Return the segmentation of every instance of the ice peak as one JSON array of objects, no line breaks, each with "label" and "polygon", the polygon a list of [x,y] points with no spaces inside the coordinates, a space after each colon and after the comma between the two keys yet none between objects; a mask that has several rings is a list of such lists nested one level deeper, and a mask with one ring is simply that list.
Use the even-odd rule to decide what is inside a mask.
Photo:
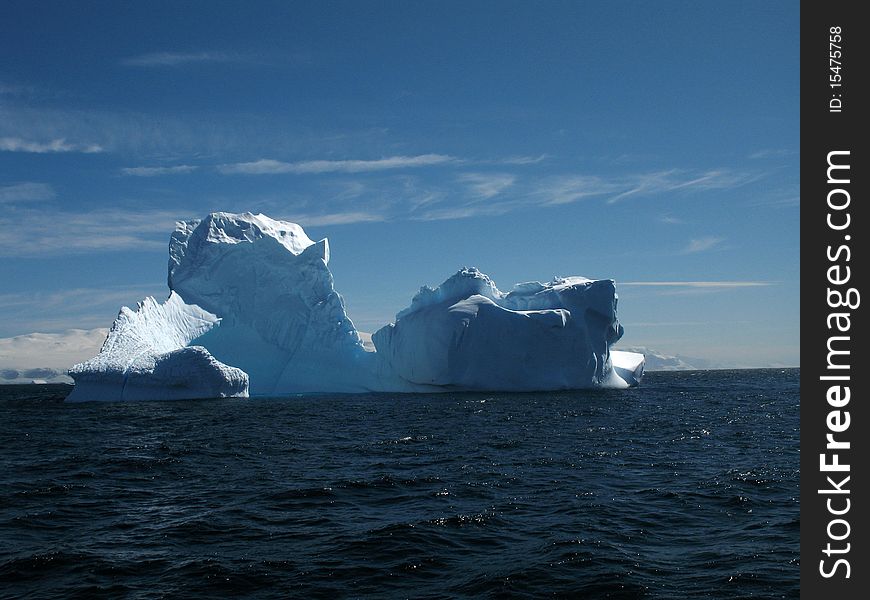
[{"label": "ice peak", "polygon": [[[182,271],[197,271],[209,257],[226,254],[231,248],[258,246],[260,252],[275,253],[274,259],[278,264],[286,258],[285,251],[296,257],[304,255],[307,259],[321,259],[325,265],[329,260],[329,246],[326,238],[314,243],[306,234],[301,226],[295,223],[273,219],[263,214],[215,212],[203,219],[177,222],[176,227],[170,238],[169,252],[168,279],[170,289],[175,289],[178,278],[183,278]],[[275,249],[268,250],[269,245]]]},{"label": "ice peak", "polygon": [[504,296],[489,276],[474,267],[464,267],[433,290],[430,286],[422,286],[417,294],[413,298],[410,307],[402,311],[397,315],[397,319],[401,318],[406,315],[432,305],[450,301],[457,301],[473,295],[479,295],[492,300],[496,300]]},{"label": "ice peak", "polygon": [[195,233],[200,232],[206,242],[235,244],[240,243],[250,243],[262,238],[269,237],[273,238],[294,255],[299,255],[309,246],[315,243],[306,234],[301,226],[292,222],[276,220],[262,214],[254,214],[247,212],[238,214],[223,212],[210,213],[203,221],[197,223],[192,228],[187,224],[181,231]]}]

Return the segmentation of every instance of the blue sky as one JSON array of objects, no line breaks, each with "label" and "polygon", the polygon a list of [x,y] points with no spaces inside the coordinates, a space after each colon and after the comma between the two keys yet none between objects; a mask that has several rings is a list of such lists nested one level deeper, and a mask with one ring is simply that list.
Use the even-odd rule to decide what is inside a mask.
[{"label": "blue sky", "polygon": [[78,3],[6,1],[0,12],[0,337],[109,326],[120,305],[166,294],[167,239],[177,219],[199,218],[212,211],[252,211],[299,222],[313,239],[330,238],[334,279],[358,328],[370,331],[392,319],[422,284],[436,285],[462,266],[478,266],[506,290],[515,282],[571,275],[617,279],[625,343],[732,365],[799,365],[799,9],[797,2],[220,2]]}]

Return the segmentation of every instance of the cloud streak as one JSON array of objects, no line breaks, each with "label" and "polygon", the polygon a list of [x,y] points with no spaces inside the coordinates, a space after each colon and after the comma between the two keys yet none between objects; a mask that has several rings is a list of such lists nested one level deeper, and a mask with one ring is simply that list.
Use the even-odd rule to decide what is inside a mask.
[{"label": "cloud streak", "polygon": [[396,156],[373,160],[315,160],[295,162],[286,162],[270,159],[262,159],[251,162],[244,162],[220,165],[217,169],[224,174],[267,175],[293,173],[291,174],[345,173],[354,173],[402,169],[439,165],[456,161],[454,157],[438,154],[425,154],[414,156]]},{"label": "cloud streak", "polygon": [[[174,230],[175,222],[188,216],[173,209],[147,210],[104,209],[81,212],[54,210],[50,219],[46,217],[45,210],[25,208],[0,216],[0,257],[37,256],[129,249],[146,250],[166,250],[169,234]],[[64,231],[74,231],[75,235],[63,235],[58,228],[57,223],[64,223]]]},{"label": "cloud streak", "polygon": [[357,129],[314,131],[305,127],[290,115],[275,115],[270,120],[249,112],[228,114],[217,111],[201,111],[179,115],[151,112],[51,107],[43,105],[29,106],[14,102],[0,102],[0,139],[7,150],[49,152],[100,151],[123,155],[126,167],[168,165],[175,163],[200,164],[206,160],[216,163],[232,162],[246,157],[279,156],[341,156],[353,155],[357,147],[385,147],[393,142],[386,129],[369,127]]},{"label": "cloud streak", "polygon": [[539,188],[533,194],[545,205],[559,205],[572,203],[592,197],[606,197],[607,204],[612,204],[634,197],[642,197],[671,192],[687,193],[693,191],[705,191],[737,188],[757,180],[762,176],[754,173],[736,172],[724,169],[715,169],[702,172],[694,172],[676,169],[634,174],[610,179],[592,175],[575,175],[555,176],[542,180]]},{"label": "cloud streak", "polygon": [[630,188],[608,199],[607,203],[615,203],[632,196],[639,195],[650,195],[669,192],[684,191],[698,191],[736,188],[747,184],[760,178],[759,174],[739,173],[723,169],[710,170],[700,173],[687,172],[676,169],[641,174],[631,177],[626,183]]},{"label": "cloud streak", "polygon": [[135,307],[137,303],[147,296],[153,296],[161,301],[169,295],[164,282],[155,282],[149,285],[140,284],[86,288],[72,288],[59,290],[0,293],[0,336],[12,336],[34,331],[46,332],[61,331],[73,328],[108,327],[116,316],[121,306]]},{"label": "cloud streak", "polygon": [[776,149],[763,149],[749,155],[748,158],[755,160],[764,159],[783,158],[795,154],[795,152],[791,150],[782,148]]},{"label": "cloud streak", "polygon": [[690,254],[702,252],[710,250],[716,247],[724,241],[724,238],[712,236],[707,236],[701,238],[691,239],[682,252],[684,254]]},{"label": "cloud streak", "polygon": [[[166,251],[169,237],[177,221],[200,218],[209,210],[204,208],[203,213],[187,214],[172,209],[146,210],[104,209],[78,213],[69,211],[53,211],[53,219],[46,219],[44,210],[21,208],[8,215],[0,215],[0,257],[27,257],[126,250]],[[384,221],[389,217],[385,212],[372,210],[337,210],[321,212],[287,212],[277,202],[267,209],[277,218],[296,222],[304,226],[330,226]],[[59,240],[57,222],[62,222],[66,228],[76,234]],[[10,296],[0,296],[0,301],[7,307],[15,300]]]},{"label": "cloud streak", "polygon": [[[618,178],[606,178],[594,175],[522,176],[503,170],[492,172],[482,171],[459,173],[452,178],[430,178],[428,174],[396,176],[379,180],[338,180],[352,192],[352,210],[378,215],[381,220],[450,220],[502,215],[513,211],[563,206],[593,197],[612,205],[611,199],[658,194],[665,191],[682,192],[724,189],[730,186],[744,185],[757,177],[753,174],[732,172],[720,169],[697,172],[673,169],[652,174],[631,174]],[[712,249],[725,240],[711,236],[690,241],[682,253],[694,253]],[[313,163],[278,163],[274,164],[249,163],[255,169],[274,169],[283,172],[302,170],[297,165]],[[328,162],[330,170],[344,169],[345,161]],[[667,215],[663,222],[673,225],[685,222]],[[451,157],[454,165],[468,165],[469,161]],[[345,200],[349,199],[347,194],[341,193]],[[332,196],[331,201],[337,201],[338,197]]]},{"label": "cloud streak", "polygon": [[342,225],[360,223],[385,221],[384,215],[378,214],[371,212],[352,211],[350,212],[342,212],[319,214],[298,214],[279,218],[301,224],[305,227],[312,226],[323,226]]},{"label": "cloud streak", "polygon": [[512,186],[515,182],[517,178],[513,175],[505,173],[467,173],[459,176],[459,181],[467,186],[473,196],[483,199],[488,199],[500,194]]},{"label": "cloud streak", "polygon": [[547,154],[542,154],[535,156],[515,156],[502,159],[498,161],[500,164],[511,165],[527,165],[540,163],[551,157]]},{"label": "cloud streak", "polygon": [[54,198],[55,194],[54,189],[49,184],[34,182],[23,182],[5,186],[0,186],[0,204],[16,204],[24,202],[42,201]]},{"label": "cloud streak", "polygon": [[570,204],[586,198],[621,193],[625,188],[625,184],[605,180],[600,177],[591,175],[572,175],[568,176],[558,176],[545,179],[541,182],[539,187],[531,194],[547,206]]},{"label": "cloud streak", "polygon": [[184,174],[192,172],[198,169],[198,166],[192,165],[175,165],[177,166],[159,167],[147,167],[143,166],[137,167],[127,167],[121,169],[121,174],[129,176],[148,177],[178,174]]},{"label": "cloud streak", "polygon": [[618,286],[673,287],[696,288],[715,289],[727,289],[751,287],[761,287],[775,285],[771,282],[763,281],[631,281],[627,282],[620,282]]},{"label": "cloud streak", "polygon": [[637,294],[643,294],[642,290],[647,290],[655,296],[677,296],[718,293],[731,291],[764,288],[777,285],[776,282],[764,281],[735,281],[638,281],[618,282],[617,288],[626,290],[626,293]]},{"label": "cloud streak", "polygon": [[120,61],[122,65],[136,67],[177,67],[194,64],[213,63],[237,63],[246,62],[245,58],[241,55],[223,52],[205,51],[201,52],[154,52],[126,58]]},{"label": "cloud streak", "polygon": [[69,153],[69,152],[90,154],[104,152],[104,150],[100,145],[94,144],[83,144],[69,143],[63,138],[57,138],[44,142],[29,140],[18,137],[0,137],[0,151],[32,153],[42,154],[51,153]]}]

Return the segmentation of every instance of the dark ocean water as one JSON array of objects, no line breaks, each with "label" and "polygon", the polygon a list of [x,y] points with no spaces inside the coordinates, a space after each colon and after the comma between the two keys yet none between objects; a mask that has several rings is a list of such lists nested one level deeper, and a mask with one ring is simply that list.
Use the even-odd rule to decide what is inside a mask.
[{"label": "dark ocean water", "polygon": [[316,597],[451,598],[455,597],[690,598],[797,598],[799,578],[799,369],[647,374],[640,388],[624,391],[516,394],[374,395],[177,402],[63,404],[66,386],[0,386],[0,597]]}]

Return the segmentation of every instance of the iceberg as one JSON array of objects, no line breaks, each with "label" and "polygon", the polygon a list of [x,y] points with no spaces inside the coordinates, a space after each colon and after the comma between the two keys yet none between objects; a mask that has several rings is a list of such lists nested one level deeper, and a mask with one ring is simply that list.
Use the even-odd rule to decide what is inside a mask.
[{"label": "iceberg", "polygon": [[136,311],[123,307],[110,330],[98,356],[74,366],[69,373],[76,383],[66,401],[105,400],[182,399],[210,398],[248,395],[248,375],[239,369],[217,361],[203,346],[189,346],[192,341],[219,324],[219,318],[198,307],[185,304],[177,294],[172,293],[162,305],[150,297],[140,303]]},{"label": "iceberg", "polygon": [[313,242],[299,225],[252,214],[213,213],[204,219],[178,223],[170,238],[168,274],[169,298],[161,304],[149,297],[134,311],[123,307],[97,356],[70,369],[76,385],[68,400],[118,400],[268,396],[309,393],[485,391],[524,391],[606,387],[623,388],[639,384],[643,371],[643,354],[609,350],[624,332],[616,317],[617,298],[614,281],[567,277],[547,283],[523,283],[504,294],[489,277],[474,268],[464,268],[436,288],[423,287],[396,319],[370,336],[359,333],[347,314],[328,267],[329,247],[327,239]]},{"label": "iceberg", "polygon": [[609,353],[609,346],[622,337],[623,330],[616,317],[617,299],[613,280],[591,280],[580,277],[558,278],[547,284],[535,282],[519,284],[509,293],[502,293],[489,277],[474,268],[464,268],[435,289],[424,287],[413,299],[410,307],[400,312],[395,321],[374,333],[372,337],[379,359],[400,378],[410,383],[464,390],[491,390],[532,391],[600,387],[627,387],[629,383],[613,367]]}]

